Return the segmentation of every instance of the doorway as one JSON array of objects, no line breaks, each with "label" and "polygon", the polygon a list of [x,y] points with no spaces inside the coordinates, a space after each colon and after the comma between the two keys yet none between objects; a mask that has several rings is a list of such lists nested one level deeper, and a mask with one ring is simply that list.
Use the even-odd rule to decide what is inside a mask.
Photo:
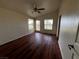
[{"label": "doorway", "polygon": [[40,31],[40,20],[36,20],[36,31]]}]

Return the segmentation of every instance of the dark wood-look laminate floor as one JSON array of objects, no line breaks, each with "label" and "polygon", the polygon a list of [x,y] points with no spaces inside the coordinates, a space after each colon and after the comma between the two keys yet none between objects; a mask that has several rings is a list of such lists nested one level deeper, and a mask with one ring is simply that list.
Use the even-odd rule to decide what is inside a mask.
[{"label": "dark wood-look laminate floor", "polygon": [[55,36],[48,35],[40,33],[36,33],[38,32],[31,34],[21,38],[13,41],[4,45],[0,47],[0,58],[9,59],[61,59],[60,49],[59,48],[57,40]]}]

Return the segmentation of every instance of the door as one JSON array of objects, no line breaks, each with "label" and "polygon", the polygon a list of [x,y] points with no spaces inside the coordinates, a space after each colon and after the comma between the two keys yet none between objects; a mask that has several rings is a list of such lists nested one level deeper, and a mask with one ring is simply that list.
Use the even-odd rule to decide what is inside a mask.
[{"label": "door", "polygon": [[72,59],[79,59],[79,25],[78,23],[77,35],[76,36],[76,40],[74,44],[74,48],[76,50],[72,53],[74,54]]},{"label": "door", "polygon": [[[59,38],[59,44],[62,56],[62,59],[71,59],[76,57],[74,56],[75,52],[74,53],[73,55],[73,51],[70,50],[68,46],[68,45],[72,45],[75,44],[75,40],[77,32],[78,24],[78,19],[75,18],[77,17],[63,15],[61,18],[60,31],[59,35],[60,33]],[[77,49],[78,49],[78,48],[77,47]],[[78,57],[78,59],[79,59],[79,58]]]},{"label": "door", "polygon": [[36,31],[40,31],[40,20],[36,20]]}]

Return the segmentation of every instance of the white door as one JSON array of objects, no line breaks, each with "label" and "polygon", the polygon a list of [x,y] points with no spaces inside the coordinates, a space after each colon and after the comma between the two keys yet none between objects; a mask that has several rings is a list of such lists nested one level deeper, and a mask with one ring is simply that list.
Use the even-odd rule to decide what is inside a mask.
[{"label": "white door", "polygon": [[74,50],[75,48],[74,54],[72,59],[79,59],[79,24],[78,26],[76,38],[76,42],[74,44]]},{"label": "white door", "polygon": [[40,20],[36,20],[36,31],[40,31]]},{"label": "white door", "polygon": [[[74,51],[74,56],[73,56],[72,56],[73,52],[72,53],[68,46],[69,44],[74,45],[76,44],[75,40],[78,26],[79,18],[79,0],[63,0],[61,6],[60,11],[60,15],[62,15],[61,20],[60,29],[59,40],[59,44],[62,56],[62,59],[72,59],[72,58],[73,57],[73,59],[78,59],[79,59],[78,55],[77,57]],[[76,45],[75,48],[77,51],[78,49],[77,53],[79,50],[76,46],[79,46],[79,45]]]}]

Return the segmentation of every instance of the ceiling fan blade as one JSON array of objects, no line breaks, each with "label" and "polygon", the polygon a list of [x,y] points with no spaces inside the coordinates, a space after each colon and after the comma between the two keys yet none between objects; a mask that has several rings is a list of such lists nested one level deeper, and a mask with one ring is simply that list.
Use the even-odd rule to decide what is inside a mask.
[{"label": "ceiling fan blade", "polygon": [[45,8],[40,8],[37,10],[45,10]]}]

